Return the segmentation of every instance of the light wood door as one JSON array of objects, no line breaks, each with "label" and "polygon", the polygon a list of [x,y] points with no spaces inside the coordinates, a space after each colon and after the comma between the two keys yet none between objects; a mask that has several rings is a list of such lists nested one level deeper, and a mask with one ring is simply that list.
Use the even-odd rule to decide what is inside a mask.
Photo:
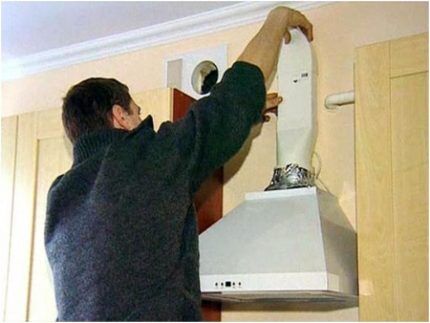
[{"label": "light wood door", "polygon": [[359,310],[361,320],[373,320],[428,321],[428,64],[428,33],[363,47],[356,50],[355,80],[356,102],[355,108],[356,142],[357,221],[359,282],[360,297]]},{"label": "light wood door", "polygon": [[13,117],[3,118],[1,124],[1,162],[0,185],[1,183],[0,204],[2,209],[0,213],[0,218],[1,222],[0,229],[0,319],[1,321],[5,320],[5,314],[7,281],[11,231],[12,217],[12,210],[14,183],[15,171],[16,144],[17,136],[17,127],[18,117],[14,115]]},{"label": "light wood door", "polygon": [[63,134],[59,108],[45,111],[26,114],[17,117],[17,133],[15,178],[14,183],[9,266],[7,284],[5,320],[43,320],[54,321],[56,317],[55,300],[50,269],[46,257],[43,238],[47,191],[55,177],[67,170],[71,164],[71,147],[67,144]]}]

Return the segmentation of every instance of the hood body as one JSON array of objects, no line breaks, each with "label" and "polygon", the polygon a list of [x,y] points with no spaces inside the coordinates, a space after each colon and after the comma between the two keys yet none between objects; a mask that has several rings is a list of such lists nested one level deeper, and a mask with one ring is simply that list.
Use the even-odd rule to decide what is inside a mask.
[{"label": "hood body", "polygon": [[200,236],[200,273],[203,298],[231,301],[279,300],[349,300],[354,299],[357,292],[356,278],[356,235],[333,196],[314,187],[285,190],[250,193],[246,195],[245,201]]}]

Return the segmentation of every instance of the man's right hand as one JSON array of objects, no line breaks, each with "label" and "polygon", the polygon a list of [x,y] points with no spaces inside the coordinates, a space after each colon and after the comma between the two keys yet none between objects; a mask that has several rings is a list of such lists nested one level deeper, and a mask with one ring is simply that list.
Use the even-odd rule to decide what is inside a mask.
[{"label": "man's right hand", "polygon": [[284,33],[285,43],[289,43],[291,39],[291,36],[289,32],[289,28],[300,28],[310,42],[313,40],[313,26],[302,13],[296,10],[286,7],[281,6],[272,10],[268,15],[267,19],[273,19],[283,21],[285,21],[285,31]]},{"label": "man's right hand", "polygon": [[252,39],[238,59],[238,61],[244,61],[258,66],[261,70],[267,83],[275,69],[277,64],[281,42],[283,38],[287,44],[290,40],[291,36],[288,30],[290,28],[300,28],[307,37],[309,41],[313,41],[313,26],[303,14],[293,9],[285,7],[277,7],[269,13],[263,25],[255,37]]}]

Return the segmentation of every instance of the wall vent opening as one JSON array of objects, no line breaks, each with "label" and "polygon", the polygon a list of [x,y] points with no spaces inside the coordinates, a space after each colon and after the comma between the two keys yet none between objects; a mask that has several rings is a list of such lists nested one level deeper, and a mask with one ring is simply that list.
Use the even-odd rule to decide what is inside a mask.
[{"label": "wall vent opening", "polygon": [[199,94],[203,95],[209,93],[214,85],[218,82],[219,74],[218,68],[214,62],[207,60],[201,62],[194,68],[191,79],[191,83],[195,91]]}]

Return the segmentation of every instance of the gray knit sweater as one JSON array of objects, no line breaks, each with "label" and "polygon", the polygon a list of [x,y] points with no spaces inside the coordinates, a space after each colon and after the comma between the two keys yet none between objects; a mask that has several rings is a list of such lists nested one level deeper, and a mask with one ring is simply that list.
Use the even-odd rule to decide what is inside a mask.
[{"label": "gray knit sweater", "polygon": [[171,320],[178,321],[201,319],[200,304],[198,239],[193,197],[202,182],[239,150],[250,132],[251,126],[260,120],[265,100],[264,76],[256,66],[238,61],[224,75],[223,80],[212,89],[211,95],[196,102],[183,119],[173,123],[165,121],[155,133],[151,116],[147,117],[137,128],[129,132],[113,129],[96,132],[80,137],[74,147],[74,163],[69,171],[55,180],[49,192],[45,233],[45,246],[53,274],[58,314],[58,320],[137,321]]}]

